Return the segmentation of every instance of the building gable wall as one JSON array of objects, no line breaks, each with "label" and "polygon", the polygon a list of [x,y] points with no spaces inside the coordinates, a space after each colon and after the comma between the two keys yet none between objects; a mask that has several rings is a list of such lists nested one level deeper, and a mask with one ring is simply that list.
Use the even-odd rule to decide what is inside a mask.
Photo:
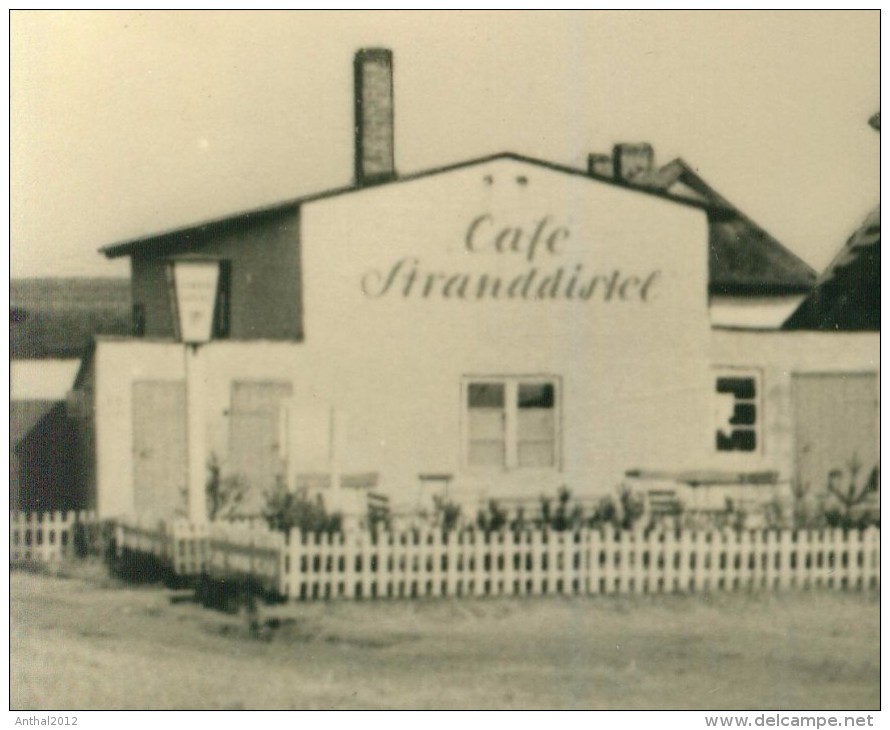
[{"label": "building gable wall", "polygon": [[[416,484],[419,471],[449,473],[472,490],[492,489],[492,479],[502,482],[500,490],[551,491],[562,482],[599,492],[612,488],[625,469],[679,459],[700,464],[707,446],[703,415],[709,406],[701,387],[708,371],[707,222],[703,211],[512,160],[498,160],[463,170],[306,205],[303,212],[307,378],[298,388],[308,402],[312,392],[328,393],[348,415],[347,453],[357,471],[385,465],[396,482]],[[559,466],[552,470],[480,471],[467,468],[464,386],[475,377],[554,379],[561,389]],[[693,426],[677,430],[679,420]]]}]

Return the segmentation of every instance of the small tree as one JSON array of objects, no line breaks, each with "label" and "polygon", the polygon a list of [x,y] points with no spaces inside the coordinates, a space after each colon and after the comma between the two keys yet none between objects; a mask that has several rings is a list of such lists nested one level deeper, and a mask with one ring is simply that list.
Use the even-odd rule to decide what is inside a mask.
[{"label": "small tree", "polygon": [[205,490],[207,514],[209,520],[233,518],[248,493],[248,484],[239,476],[223,476],[220,460],[215,453],[211,453],[207,466],[208,473]]},{"label": "small tree", "polygon": [[568,504],[571,497],[571,492],[567,487],[563,486],[558,490],[557,499],[557,505],[554,513],[548,525],[555,531],[563,531],[567,529],[568,525]]},{"label": "small tree", "polygon": [[802,466],[801,461],[811,452],[811,445],[807,442],[801,448],[796,469],[797,473],[791,484],[793,503],[793,508],[792,523],[795,528],[803,528],[811,526],[811,522],[812,518],[808,507],[807,500],[810,491],[811,485],[809,481],[804,481],[802,477]]},{"label": "small tree", "polygon": [[446,532],[454,530],[459,527],[461,518],[461,508],[458,504],[438,495],[433,497],[433,501],[435,513],[434,521],[437,526]]},{"label": "small tree", "polygon": [[550,526],[552,514],[551,505],[551,498],[547,496],[543,495],[540,498],[540,508],[539,527],[546,528]]},{"label": "small tree", "polygon": [[854,509],[867,501],[871,495],[877,493],[879,486],[879,477],[878,466],[874,467],[867,478],[860,484],[859,477],[863,464],[855,452],[846,464],[847,469],[846,473],[840,469],[834,469],[829,473],[827,483],[827,491],[840,503],[840,509],[831,509],[826,511],[825,516],[829,525],[833,527],[863,527],[868,521],[867,514],[858,520],[854,518]]},{"label": "small tree", "polygon": [[617,526],[623,529],[630,529],[638,522],[645,512],[645,501],[640,495],[636,494],[628,487],[624,486],[619,493],[620,515]]},{"label": "small tree", "polygon": [[477,513],[476,525],[478,529],[484,532],[493,531],[498,531],[504,528],[508,524],[507,512],[499,504],[496,500],[490,500],[487,505],[487,508],[480,508]]},{"label": "small tree", "polygon": [[764,517],[766,527],[773,529],[787,526],[786,521],[785,509],[781,500],[777,498],[773,498],[764,506]]},{"label": "small tree", "polygon": [[489,525],[489,529],[496,531],[503,529],[507,524],[508,520],[506,510],[495,500],[490,500],[488,505],[490,514]]},{"label": "small tree", "polygon": [[617,524],[618,518],[618,508],[613,497],[607,496],[600,499],[588,521],[589,527],[601,527],[607,524]]}]

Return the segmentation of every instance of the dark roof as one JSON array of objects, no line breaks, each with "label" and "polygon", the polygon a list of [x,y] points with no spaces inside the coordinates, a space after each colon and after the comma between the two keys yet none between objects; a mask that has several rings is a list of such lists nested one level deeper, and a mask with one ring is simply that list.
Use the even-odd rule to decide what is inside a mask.
[{"label": "dark roof", "polygon": [[712,294],[765,296],[808,293],[816,281],[816,272],[727,200],[702,179],[688,163],[678,158],[659,169],[633,180],[642,189],[652,188],[708,206],[709,224],[709,290]]},{"label": "dark roof", "polygon": [[80,357],[88,346],[93,336],[100,334],[129,334],[131,330],[130,282],[126,279],[94,278],[66,278],[62,279],[15,279],[10,281],[10,358],[15,359]]},{"label": "dark roof", "polygon": [[[712,294],[765,296],[808,293],[816,279],[816,272],[715,191],[683,159],[677,159],[644,177],[639,177],[630,182],[509,152],[497,154],[410,174],[380,183],[380,185],[392,185],[502,159],[509,159],[654,196],[707,211],[710,231],[709,258],[709,289]],[[186,246],[195,238],[247,225],[256,220],[285,213],[305,203],[360,191],[367,188],[353,185],[288,200],[221,218],[104,247],[100,251],[110,258],[131,255],[143,250],[163,252]]]},{"label": "dark roof", "polygon": [[687,197],[677,196],[666,190],[655,188],[645,188],[609,178],[593,177],[583,170],[509,152],[500,153],[406,175],[373,185],[342,187],[283,201],[267,206],[123,242],[102,247],[99,251],[109,258],[131,255],[142,249],[155,246],[166,247],[175,242],[176,246],[186,244],[192,236],[201,236],[223,229],[242,226],[252,221],[279,214],[298,208],[302,204],[388,185],[394,185],[502,159],[509,159],[590,180],[594,179],[618,187],[631,189],[681,204],[699,208],[707,208],[714,203],[694,200]]},{"label": "dark roof", "polygon": [[880,206],[870,213],[819,278],[816,286],[784,324],[783,329],[870,331],[880,331]]},{"label": "dark roof", "polygon": [[34,427],[44,417],[57,405],[60,401],[46,400],[10,400],[10,448],[14,448]]}]

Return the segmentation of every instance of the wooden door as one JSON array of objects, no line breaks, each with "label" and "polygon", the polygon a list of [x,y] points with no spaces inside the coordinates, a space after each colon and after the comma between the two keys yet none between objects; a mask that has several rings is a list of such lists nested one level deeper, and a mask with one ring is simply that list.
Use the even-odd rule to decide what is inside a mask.
[{"label": "wooden door", "polygon": [[291,397],[292,387],[290,383],[278,381],[237,381],[232,384],[230,416],[230,446],[228,472],[244,479],[250,490],[242,506],[243,511],[254,512],[261,510],[263,495],[275,485],[276,476],[284,474],[283,454],[285,445],[281,443],[281,407],[284,400]]},{"label": "wooden door", "polygon": [[167,517],[185,514],[187,502],[187,441],[185,384],[181,381],[140,381],[133,384],[132,396],[133,406],[133,440],[134,504],[137,514]]}]

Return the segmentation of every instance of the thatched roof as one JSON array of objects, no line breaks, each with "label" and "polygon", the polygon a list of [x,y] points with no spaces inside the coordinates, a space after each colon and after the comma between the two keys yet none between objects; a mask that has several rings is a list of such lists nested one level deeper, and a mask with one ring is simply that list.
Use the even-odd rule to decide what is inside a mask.
[{"label": "thatched roof", "polygon": [[783,329],[838,330],[857,330],[880,331],[880,206],[871,212],[820,277],[814,289],[785,323]]},{"label": "thatched roof", "polygon": [[10,405],[10,449],[14,448],[40,420],[46,416],[54,407],[58,405],[58,401],[50,400],[11,400]]},{"label": "thatched roof", "polygon": [[712,188],[683,159],[676,159],[659,169],[633,181],[643,187],[655,187],[673,195],[709,205],[709,290],[711,294],[763,296],[806,293],[812,289],[816,279],[815,271]]}]

